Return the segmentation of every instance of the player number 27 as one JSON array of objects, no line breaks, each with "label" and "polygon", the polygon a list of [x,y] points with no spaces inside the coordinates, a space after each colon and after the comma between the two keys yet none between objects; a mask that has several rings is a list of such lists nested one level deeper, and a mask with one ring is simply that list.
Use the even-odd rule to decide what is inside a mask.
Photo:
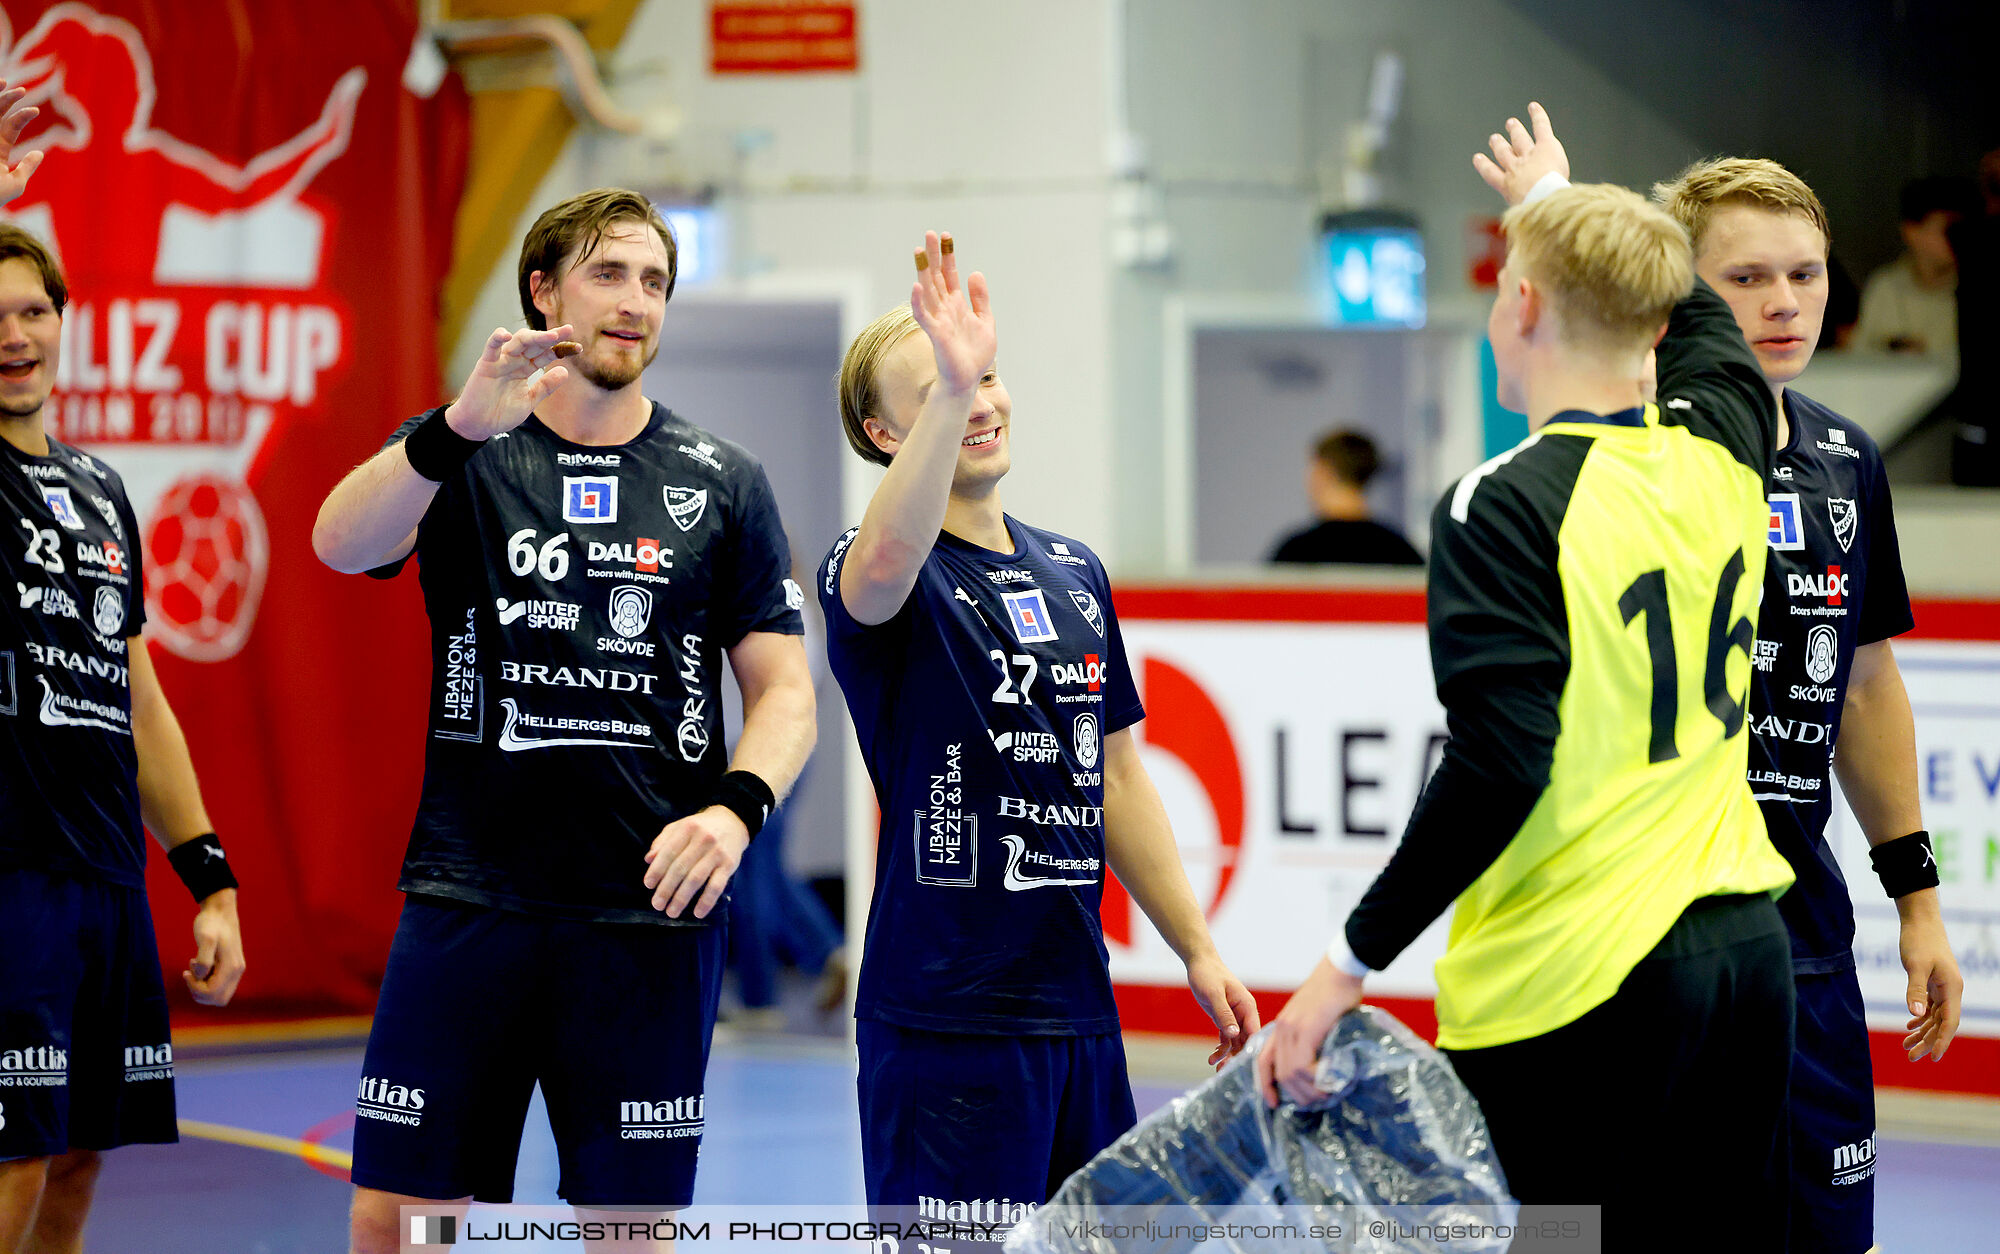
[{"label": "player number 27", "polygon": [[[999,666],[1003,678],[991,697],[995,703],[1031,705],[1028,693],[1038,674],[1038,661],[1031,655],[1014,655],[1010,657],[1000,649],[989,651],[990,658]],[[1021,668],[1017,691],[1013,690],[1016,682],[1014,668]]]},{"label": "player number 27", "polygon": [[[1639,575],[1620,597],[1618,607],[1627,626],[1642,613],[1646,617],[1645,634],[1651,661],[1651,729],[1649,763],[1670,761],[1681,756],[1674,737],[1678,711],[1678,671],[1665,571],[1658,568]],[[1721,571],[1711,614],[1704,678],[1705,705],[1723,725],[1725,740],[1741,732],[1745,718],[1745,705],[1728,691],[1726,670],[1729,652],[1739,648],[1748,659],[1754,641],[1754,627],[1747,615],[1730,622],[1730,611],[1736,589],[1746,569],[1743,552],[1740,547]]]}]

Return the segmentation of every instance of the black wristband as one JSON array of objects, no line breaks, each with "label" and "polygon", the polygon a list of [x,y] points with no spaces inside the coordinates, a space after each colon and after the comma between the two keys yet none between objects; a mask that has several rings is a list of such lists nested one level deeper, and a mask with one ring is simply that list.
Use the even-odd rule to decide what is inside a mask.
[{"label": "black wristband", "polygon": [[229,865],[218,837],[213,833],[208,833],[176,846],[166,853],[170,864],[198,903],[221,889],[238,887],[238,882]]},{"label": "black wristband", "polygon": [[1938,886],[1940,882],[1935,856],[1928,831],[1920,831],[1873,847],[1870,851],[1870,860],[1888,896],[1893,899]]},{"label": "black wristband", "polygon": [[754,773],[746,771],[729,771],[719,780],[710,804],[726,807],[745,824],[750,837],[754,838],[768,819],[776,804],[775,795],[767,783]]},{"label": "black wristband", "polygon": [[460,436],[446,421],[448,406],[435,411],[418,424],[403,441],[404,452],[413,470],[428,481],[441,483],[457,472],[485,442]]}]

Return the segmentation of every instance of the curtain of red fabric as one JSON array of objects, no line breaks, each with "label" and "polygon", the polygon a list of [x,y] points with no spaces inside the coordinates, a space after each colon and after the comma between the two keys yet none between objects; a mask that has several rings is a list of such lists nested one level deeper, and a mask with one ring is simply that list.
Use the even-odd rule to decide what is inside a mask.
[{"label": "curtain of red fabric", "polygon": [[411,95],[400,81],[418,26],[410,0],[353,0],[326,6],[226,0],[5,1],[0,7],[0,76],[29,88],[42,113],[15,151],[44,147],[48,158],[8,215],[57,247],[71,285],[56,392],[47,411],[50,435],[81,446],[122,473],[141,524],[151,650],[186,733],[212,816],[242,882],[241,909],[249,971],[232,1009],[196,1009],[173,973],[191,957],[191,901],[154,849],[151,894],[177,1023],[221,1023],[249,1016],[369,1009],[399,907],[393,884],[419,786],[428,662],[415,580],[382,583],[332,574],[313,557],[309,536],[318,505],[338,477],[373,452],[399,419],[437,401],[436,322],[468,151],[468,104],[455,77],[428,100]]}]

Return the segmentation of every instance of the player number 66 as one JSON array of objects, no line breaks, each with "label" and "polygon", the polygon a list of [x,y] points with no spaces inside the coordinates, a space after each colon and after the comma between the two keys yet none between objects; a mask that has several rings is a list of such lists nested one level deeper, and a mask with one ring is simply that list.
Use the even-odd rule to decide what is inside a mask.
[{"label": "player number 66", "polygon": [[565,547],[570,539],[568,532],[558,533],[542,544],[538,554],[534,546],[535,530],[524,529],[515,533],[508,541],[507,550],[510,569],[516,576],[525,576],[538,569],[543,579],[553,582],[562,580],[568,571],[570,557]]}]

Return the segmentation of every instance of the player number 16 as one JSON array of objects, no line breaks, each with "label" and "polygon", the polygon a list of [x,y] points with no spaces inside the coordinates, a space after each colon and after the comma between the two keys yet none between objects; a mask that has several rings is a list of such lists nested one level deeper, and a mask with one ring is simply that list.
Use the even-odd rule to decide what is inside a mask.
[{"label": "player number 16", "polygon": [[[1646,617],[1645,634],[1651,661],[1651,729],[1649,763],[1670,761],[1681,756],[1674,737],[1678,711],[1678,668],[1664,568],[1641,573],[1621,596],[1617,605],[1627,626],[1642,613]],[[1725,740],[1743,730],[1745,705],[1728,691],[1726,669],[1729,651],[1739,648],[1748,659],[1754,641],[1754,626],[1746,615],[1729,622],[1734,593],[1746,569],[1743,551],[1740,547],[1721,571],[1711,614],[1704,679],[1705,705],[1723,725]]]}]

